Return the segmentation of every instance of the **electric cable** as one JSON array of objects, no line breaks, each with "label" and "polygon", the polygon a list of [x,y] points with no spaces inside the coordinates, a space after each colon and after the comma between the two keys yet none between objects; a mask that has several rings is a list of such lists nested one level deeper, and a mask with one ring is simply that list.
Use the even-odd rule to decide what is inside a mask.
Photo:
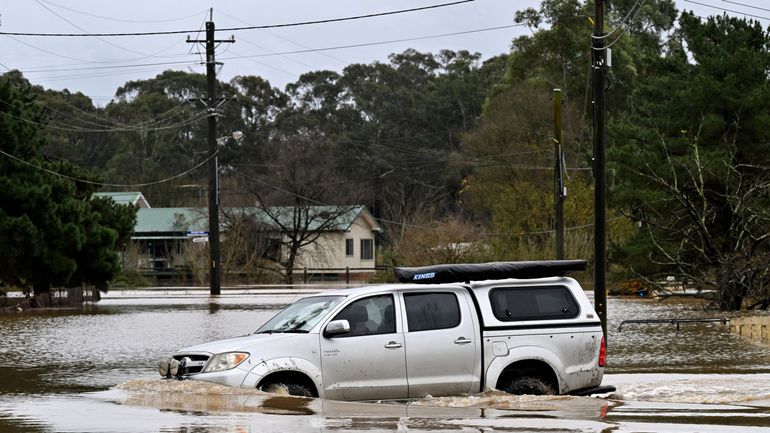
[{"label": "electric cable", "polygon": [[[61,15],[44,4],[43,4],[42,0],[35,0],[37,4],[50,12],[54,15],[76,28],[88,34],[89,32],[83,28]],[[111,42],[102,38],[103,37],[96,36],[96,40],[97,39],[107,44],[119,49],[146,57],[158,57],[157,54],[148,54],[133,50]],[[165,49],[159,52],[165,51]]]},{"label": "electric cable", "polygon": [[196,170],[205,164],[211,159],[218,155],[218,151],[213,154],[192,168],[186,171],[161,180],[151,182],[139,183],[125,184],[103,183],[74,177],[60,173],[32,163],[23,159],[17,157],[2,150],[0,150],[0,154],[1,154],[18,162],[36,169],[56,176],[71,181],[84,183],[97,186],[118,187],[140,187],[151,186],[159,184],[166,183],[184,176]]},{"label": "electric cable", "polygon": [[[74,132],[91,132],[98,133],[121,132],[155,131],[173,129],[194,124],[209,116],[206,110],[200,112],[191,118],[179,123],[165,126],[158,126],[150,128],[142,128],[138,129],[132,128],[116,128],[104,129],[82,128],[67,126],[60,126],[39,122],[18,116],[8,112],[4,112],[0,114],[4,114],[18,120],[41,127]],[[4,104],[8,105],[7,102],[0,100]]]},{"label": "electric cable", "polygon": [[751,14],[744,12],[724,8],[692,0],[683,0],[686,2],[691,3],[724,11],[754,18],[765,20],[770,20],[770,18],[762,16]]},{"label": "electric cable", "polygon": [[248,56],[240,56],[237,52],[233,50],[233,54],[234,54],[239,58],[247,60],[253,63],[258,65],[281,73],[290,76],[295,77],[299,77],[300,75],[272,65],[260,62]]},{"label": "electric cable", "polygon": [[141,24],[155,24],[182,21],[199,16],[200,13],[206,13],[207,11],[197,13],[183,17],[158,20],[132,20],[98,15],[75,9],[47,0],[40,0],[46,3],[59,8],[67,10],[71,12],[95,18],[112,21],[119,22]]},{"label": "electric cable", "polygon": [[[523,26],[525,24],[513,24],[476,29],[464,31],[440,34],[383,41],[377,41],[359,44],[345,45],[297,50],[245,56],[222,58],[218,60],[231,60],[249,58],[278,56],[296,54],[355,48],[421,40],[431,39],[499,30]],[[75,71],[141,67],[150,66],[193,65],[198,65],[200,63],[187,61],[152,62],[129,65],[113,65],[88,67],[29,69],[22,70],[23,73],[64,72]],[[4,34],[0,31],[0,35]]]},{"label": "electric cable", "polygon": [[[271,36],[276,38],[281,39],[294,45],[304,49],[309,49],[311,48],[297,42],[265,29],[259,29],[263,32]],[[218,9],[217,12],[229,18],[246,25],[253,25],[237,17]],[[353,63],[345,60],[344,60],[326,53],[320,52],[319,54],[331,59],[339,62],[343,64],[348,64]],[[242,36],[238,38],[248,43],[252,43],[247,40],[244,40]],[[286,56],[287,59],[292,59],[290,57]],[[272,51],[261,47],[260,47],[268,51]],[[309,64],[305,66],[310,67]]]},{"label": "electric cable", "polygon": [[[600,48],[594,47],[592,44],[591,49],[598,51],[604,50],[610,48],[616,44],[629,29],[629,25],[623,25],[625,26],[617,27],[610,33],[612,33],[619,28],[623,28],[621,32],[613,41],[606,45]],[[632,18],[631,19],[635,18],[638,13],[641,9],[641,2],[640,6],[635,10]],[[595,38],[592,34],[592,38],[601,39],[609,35],[603,35]],[[638,3],[645,0],[637,0]]]},{"label": "electric cable", "polygon": [[[423,36],[372,42],[355,44],[340,45],[329,47],[308,49],[287,51],[276,53],[262,54],[246,56],[244,57],[268,57],[280,55],[296,54],[316,52],[364,47],[414,41],[440,38],[445,37],[492,31],[525,26],[525,24],[513,24],[509,25],[496,26],[471,30]],[[229,60],[238,59],[242,57],[228,57],[221,60]]]},{"label": "electric cable", "polygon": [[752,5],[729,0],[721,0],[724,2],[731,3],[737,5],[755,9],[770,12],[770,9]]},{"label": "electric cable", "polygon": [[[293,27],[364,19],[408,13],[440,8],[473,2],[476,0],[460,0],[456,1],[420,7],[359,15],[353,16],[287,23],[237,27],[214,29],[218,32],[229,32],[260,29]],[[30,36],[41,37],[113,37],[136,36],[168,35],[177,34],[195,33],[197,30],[172,30],[170,31],[136,32],[96,33],[45,33],[23,32],[0,32],[0,35]]]},{"label": "electric cable", "polygon": [[[121,130],[128,129],[132,129],[138,131],[146,130],[153,125],[158,125],[177,116],[182,113],[173,114],[169,114],[188,104],[188,101],[182,101],[171,108],[158,114],[152,118],[135,124],[126,124],[117,121],[109,117],[102,117],[94,113],[88,112],[62,99],[58,101],[96,120],[113,124],[110,126],[119,126]],[[99,123],[87,120],[70,114],[54,108],[44,103],[42,105],[48,110],[52,111],[62,116],[75,120],[90,124],[94,126],[109,127],[103,123]],[[0,100],[4,104],[9,105],[6,101]]]},{"label": "electric cable", "polygon": [[645,0],[636,0],[635,4],[631,7],[626,15],[614,29],[609,33],[599,36],[591,35],[592,39],[606,39],[619,29],[625,26],[630,22],[631,17],[632,13],[635,17]]},{"label": "electric cable", "polygon": [[[156,67],[151,67],[149,68],[143,68],[128,70],[119,70],[105,71],[94,73],[64,74],[60,75],[48,75],[38,76],[38,79],[45,79],[45,81],[60,81],[76,79],[81,79],[105,77],[125,76],[129,82],[132,78],[136,78],[137,74],[145,72],[154,72],[156,75],[164,70]],[[189,68],[201,66],[197,63],[190,63]],[[37,74],[41,74],[39,71]],[[25,72],[25,76],[28,76]]]}]

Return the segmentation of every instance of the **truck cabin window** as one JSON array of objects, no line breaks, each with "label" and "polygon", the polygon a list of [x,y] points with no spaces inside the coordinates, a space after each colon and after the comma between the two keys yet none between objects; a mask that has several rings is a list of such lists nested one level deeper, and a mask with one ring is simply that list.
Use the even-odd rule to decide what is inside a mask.
[{"label": "truck cabin window", "polygon": [[335,316],[333,320],[339,320],[344,319],[349,321],[351,332],[335,336],[334,338],[395,333],[396,331],[394,304],[393,295],[378,295],[357,300],[347,306]]},{"label": "truck cabin window", "polygon": [[443,292],[445,293],[405,293],[404,298],[407,316],[408,328],[409,332],[413,332],[453,328],[459,325],[461,320],[459,306],[456,294]]}]

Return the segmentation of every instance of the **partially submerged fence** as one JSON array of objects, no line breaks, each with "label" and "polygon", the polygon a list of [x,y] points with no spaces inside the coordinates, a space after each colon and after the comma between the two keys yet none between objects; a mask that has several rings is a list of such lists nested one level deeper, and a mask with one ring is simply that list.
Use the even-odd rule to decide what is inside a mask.
[{"label": "partially submerged fence", "polygon": [[624,325],[629,324],[675,324],[678,332],[682,323],[721,323],[725,325],[732,320],[731,319],[722,317],[717,318],[677,318],[655,319],[631,319],[622,321],[618,327],[618,332],[621,332]]},{"label": "partially submerged fence", "polygon": [[309,283],[315,281],[322,280],[326,281],[330,280],[344,280],[348,285],[352,280],[359,281],[371,280],[377,273],[387,272],[391,269],[386,266],[376,266],[374,267],[355,267],[333,268],[310,268],[306,267],[293,269],[295,274],[301,273],[303,283]]},{"label": "partially submerged fence", "polygon": [[755,317],[741,317],[731,319],[730,323],[731,331],[742,336],[755,340],[758,340],[770,344],[770,316],[759,316]]}]

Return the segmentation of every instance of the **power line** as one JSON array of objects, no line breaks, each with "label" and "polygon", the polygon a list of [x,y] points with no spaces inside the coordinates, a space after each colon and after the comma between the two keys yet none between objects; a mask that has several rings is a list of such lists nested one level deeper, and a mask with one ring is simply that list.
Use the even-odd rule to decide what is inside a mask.
[{"label": "power line", "polygon": [[739,11],[720,7],[707,4],[692,0],[683,0],[686,2],[691,3],[724,11],[754,18],[765,20],[770,20],[770,18]]},{"label": "power line", "polygon": [[[188,100],[183,100],[169,109],[156,115],[152,118],[146,120],[135,124],[127,124],[119,122],[109,117],[103,117],[91,112],[86,111],[66,101],[66,99],[60,99],[59,102],[97,121],[82,118],[56,109],[45,103],[42,103],[46,110],[52,111],[62,116],[88,124],[95,126],[104,127],[119,126],[121,131],[132,129],[138,131],[146,131],[152,126],[161,124],[184,113],[184,111],[179,109],[188,104]],[[199,113],[192,116],[191,118],[197,117]],[[176,111],[180,111],[174,114],[169,114]],[[4,101],[0,100],[0,102],[8,104]],[[116,131],[116,129],[111,129],[111,131]],[[112,124],[107,126],[105,123]],[[99,123],[95,121],[104,122]]]},{"label": "power line", "polygon": [[[4,35],[18,43],[47,54],[65,59],[77,61],[80,64],[90,64],[132,62],[142,60],[151,57],[158,57],[158,54],[166,51],[180,43],[178,41],[152,55],[142,55],[144,56],[130,59],[116,60],[92,60],[77,58],[57,53],[23,41],[15,37],[8,35]],[[179,57],[186,56],[190,53],[186,54],[176,54],[163,57]]]},{"label": "power line", "polygon": [[191,61],[179,61],[157,62],[142,63],[138,64],[120,65],[92,66],[88,66],[73,68],[45,69],[38,69],[22,70],[25,74],[29,73],[58,72],[85,71],[96,70],[103,70],[125,68],[134,68],[152,66],[186,65],[199,65],[199,62]]},{"label": "power line", "polygon": [[[78,79],[119,76],[127,76],[132,78],[130,79],[135,79],[138,74],[144,72],[153,72],[158,73],[159,69],[155,67],[143,68],[128,70],[112,70],[111,72],[89,73],[54,75],[43,76],[46,82]],[[199,66],[197,63],[195,64],[190,64],[190,67]]]},{"label": "power line", "polygon": [[[234,56],[223,58],[220,60],[233,60],[263,57],[281,56],[285,55],[327,51],[381,45],[396,43],[439,38],[492,31],[524,26],[523,24],[508,25],[498,26],[448,33],[382,41],[377,41],[358,44],[345,45],[280,52],[266,53],[254,55]],[[167,62],[153,62],[136,64],[124,65],[90,66],[71,68],[35,69],[29,69],[21,71],[24,73],[63,72],[89,70],[94,70],[159,66],[182,65],[198,65],[198,62],[186,61],[171,61]],[[0,31],[0,35],[4,34]]]},{"label": "power line", "polygon": [[[164,126],[160,126],[141,128],[128,127],[120,128],[99,129],[74,127],[68,125],[62,126],[58,126],[39,122],[12,114],[9,112],[4,112],[3,114],[18,120],[41,127],[45,127],[58,130],[77,132],[93,132],[97,133],[118,132],[156,131],[161,130],[175,129],[184,126],[190,125],[196,123],[204,118],[208,117],[208,112],[204,110],[194,114],[191,118],[178,123]],[[13,105],[1,99],[0,102],[11,107]]]},{"label": "power line", "polygon": [[158,20],[132,20],[98,15],[75,9],[68,7],[46,0],[40,0],[46,3],[59,8],[67,10],[71,12],[95,18],[112,21],[139,24],[154,24],[181,21],[199,16],[199,13],[183,17]]},{"label": "power line", "polygon": [[23,41],[15,37],[8,35],[5,36],[9,38],[18,43],[28,47],[50,55],[61,58],[86,63],[91,63],[86,60],[57,53],[34,45]]},{"label": "power line", "polygon": [[213,158],[217,155],[217,153],[211,154],[208,158],[189,170],[158,181],[132,184],[119,184],[95,182],[90,180],[78,178],[63,174],[32,163],[1,150],[0,153],[1,154],[18,162],[36,169],[56,176],[67,180],[99,186],[118,187],[142,187],[155,185],[168,182],[184,176],[196,170]]},{"label": "power line", "polygon": [[[295,77],[299,77],[300,75],[275,66],[260,62],[248,56],[244,56],[240,55],[234,50],[231,52],[236,55],[234,58],[247,60],[253,63],[266,68],[271,69],[289,76]],[[227,57],[222,59],[228,59]],[[301,63],[300,61],[296,63]],[[309,67],[309,65],[305,65]]]},{"label": "power line", "polygon": [[[621,33],[611,42],[600,48],[597,48],[592,45],[592,49],[597,50],[605,50],[615,45],[629,29],[629,24],[632,19],[634,19],[640,10],[644,0],[637,0],[635,6],[638,5],[635,10],[632,8],[626,17],[629,20],[609,33],[601,36],[596,36],[592,35],[592,39],[604,39],[608,37],[616,31],[622,28]],[[633,16],[630,15],[633,13]]]},{"label": "power line", "polygon": [[635,17],[645,0],[637,0],[633,6],[629,10],[627,14],[615,28],[610,32],[606,34],[599,36],[592,36],[592,38],[597,39],[606,39],[614,33],[619,29],[624,28],[629,23],[632,18],[632,13]]},{"label": "power line", "polygon": [[364,43],[343,45],[321,48],[307,49],[255,55],[240,57],[233,57],[223,58],[229,60],[242,58],[265,57],[269,57],[279,55],[295,54],[354,48],[389,44],[396,43],[439,38],[498,30],[525,26],[525,24],[516,24],[490,27],[478,29],[440,34],[390,40]]},{"label": "power line", "polygon": [[[89,32],[55,11],[50,8],[41,2],[43,0],[35,0],[38,5],[39,5],[57,17],[76,28],[88,34]],[[156,55],[151,55],[130,49],[114,43],[105,40],[98,36],[96,36],[97,39],[107,44],[119,49],[136,54],[148,57],[156,57]]]},{"label": "power line", "polygon": [[729,0],[721,0],[724,2],[735,4],[737,5],[746,7],[770,12],[770,9],[752,5],[747,4],[733,1]]},{"label": "power line", "polygon": [[[229,32],[259,29],[280,28],[348,21],[401,14],[440,8],[473,2],[476,0],[460,0],[456,1],[421,7],[360,15],[328,19],[256,26],[249,26],[215,29],[219,32]],[[173,30],[171,31],[135,32],[109,33],[44,33],[22,32],[0,32],[0,35],[30,36],[41,37],[112,37],[135,36],[170,35],[177,34],[196,33],[198,30]]]},{"label": "power line", "polygon": [[[294,45],[304,49],[309,49],[310,47],[301,44],[295,41],[289,39],[278,34],[267,30],[262,29],[263,32],[274,37],[288,42]],[[241,23],[247,25],[252,25],[252,24],[218,9],[217,12],[223,15]],[[319,54],[331,59],[339,62],[343,64],[353,63],[331,55],[326,53],[319,53]],[[250,43],[249,41],[241,38],[245,42]],[[288,60],[292,58],[287,57]],[[268,51],[273,51],[265,49]]]}]

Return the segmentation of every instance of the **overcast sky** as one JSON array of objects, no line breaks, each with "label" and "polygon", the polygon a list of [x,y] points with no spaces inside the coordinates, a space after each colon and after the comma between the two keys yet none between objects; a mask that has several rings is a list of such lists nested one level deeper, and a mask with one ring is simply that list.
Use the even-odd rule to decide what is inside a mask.
[{"label": "overcast sky", "polygon": [[[524,27],[512,27],[464,34],[350,48],[291,54],[286,52],[443,35],[512,25],[514,11],[539,4],[538,0],[476,0],[472,2],[422,11],[351,21],[281,28],[232,32],[236,42],[219,46],[216,59],[225,62],[218,77],[226,81],[236,75],[260,75],[281,89],[304,72],[323,69],[340,71],[348,64],[386,60],[388,54],[411,48],[426,52],[436,52],[441,49],[466,50],[482,53],[484,59],[507,52],[512,38],[530,31]],[[453,0],[291,0],[255,1],[143,0],[121,1],[89,0],[25,0],[4,2],[0,7],[1,31],[40,33],[101,33],[194,30],[202,28],[211,6],[216,28],[225,28],[299,22],[370,14],[447,3]],[[84,92],[100,106],[109,102],[118,87],[127,81],[150,78],[169,68],[205,73],[205,67],[200,64],[199,45],[186,43],[186,34],[110,37],[45,37],[4,35],[0,51],[0,70],[19,68],[31,82],[50,88]],[[733,15],[749,14],[770,18],[766,0],[676,0],[680,9],[694,10],[700,16],[719,14],[726,8]],[[204,39],[203,33],[189,32],[192,39]],[[770,25],[770,19],[761,19],[764,26]],[[217,33],[218,38],[228,38],[229,34]]]}]

